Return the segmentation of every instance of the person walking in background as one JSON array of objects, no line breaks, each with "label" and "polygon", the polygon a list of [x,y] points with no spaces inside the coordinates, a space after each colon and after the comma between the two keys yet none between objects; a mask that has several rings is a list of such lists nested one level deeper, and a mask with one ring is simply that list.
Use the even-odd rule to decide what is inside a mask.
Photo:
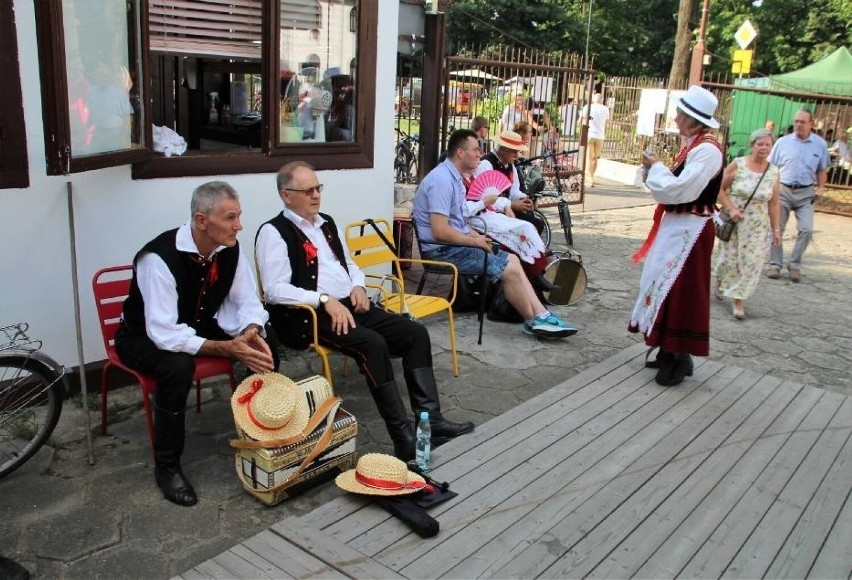
[{"label": "person walking in background", "polygon": [[471,129],[477,136],[480,149],[483,155],[490,152],[490,143],[488,137],[490,128],[489,121],[484,117],[478,116],[473,118],[471,126]]},{"label": "person walking in background", "polygon": [[655,381],[662,386],[676,386],[692,373],[693,363],[690,355],[705,356],[709,355],[709,311],[710,267],[715,231],[712,220],[720,184],[723,159],[721,148],[711,130],[720,128],[719,122],[713,117],[718,104],[717,98],[707,90],[693,85],[678,102],[675,120],[681,135],[685,137],[685,145],[677,155],[670,169],[664,166],[655,154],[643,155],[642,164],[648,169],[647,186],[658,203],[652,228],[645,242],[633,258],[635,262],[647,256],[641,277],[639,295],[631,316],[628,331],[643,333],[647,346],[660,348],[656,360],[645,364],[658,370]]},{"label": "person walking in background", "polygon": [[528,122],[534,130],[537,126],[531,112],[526,106],[524,97],[522,93],[518,92],[513,96],[513,103],[506,106],[503,111],[501,118],[500,128],[501,132],[511,131],[516,123],[522,121]]},{"label": "person walking in background", "polygon": [[610,116],[609,110],[603,103],[603,95],[600,93],[594,93],[591,104],[583,109],[583,115],[584,122],[588,122],[588,136],[586,148],[586,167],[588,175],[589,187],[594,187],[594,178],[597,167],[597,163],[602,153],[605,136],[605,131],[606,123]]},{"label": "person walking in background", "polygon": [[[798,283],[801,279],[801,265],[803,257],[813,235],[814,215],[814,205],[817,199],[823,195],[830,161],[826,142],[820,137],[812,132],[813,122],[813,115],[808,109],[801,109],[795,115],[792,133],[781,138],[775,143],[768,161],[780,169],[780,221],[778,225],[782,237],[791,211],[795,213],[798,233],[795,244],[787,265],[791,282]],[[778,279],[784,265],[783,244],[772,245],[770,256],[770,266],[766,275],[771,279]]]},{"label": "person walking in background", "polygon": [[[773,135],[770,129],[756,129],[749,138],[750,154],[733,160],[724,171],[719,198],[719,202],[737,224],[729,241],[718,240],[713,256],[714,270],[716,278],[716,299],[732,298],[732,316],[739,321],[745,319],[744,302],[756,290],[763,265],[770,248],[770,242],[777,247],[781,242],[779,223],[779,192],[778,169],[770,165],[768,159],[773,143]],[[747,203],[750,196],[752,200],[744,212],[740,209]]]}]

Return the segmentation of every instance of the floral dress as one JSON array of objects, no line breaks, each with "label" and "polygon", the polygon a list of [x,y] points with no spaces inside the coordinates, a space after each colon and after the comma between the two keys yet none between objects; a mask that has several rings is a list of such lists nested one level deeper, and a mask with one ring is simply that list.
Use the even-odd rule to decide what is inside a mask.
[{"label": "floral dress", "polygon": [[[759,281],[762,267],[767,258],[771,242],[771,231],[768,210],[768,202],[772,195],[773,186],[778,180],[778,169],[774,166],[770,166],[732,235],[728,243],[718,240],[713,254],[713,270],[719,285],[719,293],[724,296],[736,299],[747,299],[755,290]],[[733,204],[742,209],[761,177],[762,173],[751,170],[744,157],[736,158],[737,170],[728,194]]]}]

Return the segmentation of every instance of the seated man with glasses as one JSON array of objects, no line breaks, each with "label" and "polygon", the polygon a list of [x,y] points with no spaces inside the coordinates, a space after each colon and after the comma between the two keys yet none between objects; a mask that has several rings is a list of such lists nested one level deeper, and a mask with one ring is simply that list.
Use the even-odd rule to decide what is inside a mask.
[{"label": "seated man with glasses", "polygon": [[278,192],[286,208],[258,230],[255,249],[261,284],[272,324],[284,345],[304,350],[312,338],[311,328],[303,311],[287,306],[303,302],[316,307],[319,339],[320,344],[354,358],[364,376],[394,445],[394,455],[403,460],[414,459],[415,437],[413,423],[404,406],[394,376],[390,357],[401,357],[406,385],[415,418],[422,411],[429,411],[433,445],[471,431],[475,426],[471,422],[454,423],[442,416],[437,385],[432,366],[431,344],[428,332],[423,325],[405,316],[387,312],[370,303],[364,285],[364,275],[351,259],[343,237],[331,217],[319,212],[322,188],[311,165],[296,160],[283,166],[277,176]]}]

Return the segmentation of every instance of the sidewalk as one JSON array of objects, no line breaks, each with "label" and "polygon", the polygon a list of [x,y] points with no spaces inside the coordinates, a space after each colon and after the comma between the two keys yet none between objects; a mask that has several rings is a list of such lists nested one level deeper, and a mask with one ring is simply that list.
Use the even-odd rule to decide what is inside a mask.
[{"label": "sidewalk", "polygon": [[[111,420],[108,436],[95,436],[95,466],[87,465],[83,411],[68,400],[52,443],[16,473],[0,481],[0,544],[3,555],[19,561],[39,578],[165,578],[184,571],[286,517],[303,515],[341,493],[330,483],[269,509],[243,492],[234,474],[233,455],[227,443],[234,430],[225,385],[207,387],[201,415],[190,411],[184,469],[200,495],[199,505],[184,509],[164,501],[153,480],[153,472],[138,388],[131,387],[110,393],[110,405],[118,416]],[[445,324],[439,316],[431,321],[434,359],[446,415],[454,419],[469,419],[481,424],[639,341],[625,329],[634,300],[640,271],[629,259],[649,229],[653,208],[649,194],[597,180],[597,186],[587,192],[584,206],[571,206],[576,248],[582,253],[589,280],[587,295],[573,307],[558,310],[583,330],[565,341],[543,342],[523,334],[519,326],[486,321],[483,345],[476,345],[478,325],[474,314],[456,318],[461,376],[452,377]],[[807,254],[801,284],[763,279],[756,294],[746,305],[747,321],[732,321],[728,303],[713,301],[711,313],[711,359],[852,396],[852,229],[849,218],[817,214],[816,235]],[[361,376],[353,368],[343,377],[341,356],[333,355],[335,386],[347,409],[359,418],[358,450],[390,452],[390,442]],[[282,372],[296,379],[320,371],[315,355],[286,351]],[[789,250],[794,234],[788,233],[784,244]]]}]

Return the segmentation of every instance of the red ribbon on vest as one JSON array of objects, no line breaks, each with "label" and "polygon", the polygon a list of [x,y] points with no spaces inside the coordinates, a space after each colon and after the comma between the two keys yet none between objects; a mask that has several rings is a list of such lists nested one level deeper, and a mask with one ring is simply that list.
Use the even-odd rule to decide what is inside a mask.
[{"label": "red ribbon on vest", "polygon": [[309,265],[317,256],[318,252],[316,246],[314,246],[310,240],[306,240],[303,245],[303,249],[305,253],[306,259],[306,264]]}]

